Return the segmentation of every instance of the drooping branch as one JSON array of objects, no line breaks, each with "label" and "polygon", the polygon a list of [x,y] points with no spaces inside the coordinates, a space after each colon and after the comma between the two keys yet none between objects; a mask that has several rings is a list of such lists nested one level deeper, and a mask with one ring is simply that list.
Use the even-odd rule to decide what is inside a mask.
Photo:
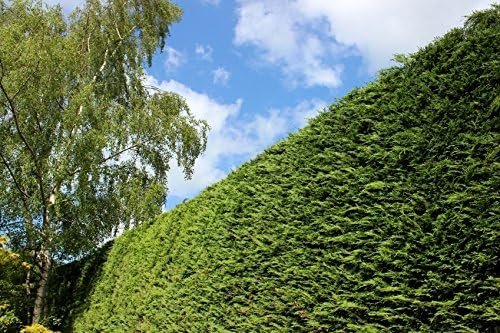
[{"label": "drooping branch", "polygon": [[0,75],[0,80],[2,80],[2,79],[5,74],[5,70],[1,57],[0,59],[0,71],[1,77]]},{"label": "drooping branch", "polygon": [[43,130],[41,124],[40,118],[38,114],[38,112],[34,111],[34,114],[37,125],[38,131],[41,133],[43,133]]},{"label": "drooping branch", "polygon": [[19,118],[13,101],[8,94],[4,86],[1,77],[0,79],[0,90],[3,94],[8,104],[8,108],[11,112],[14,120],[16,129],[19,136],[21,140],[29,151],[31,155],[34,160],[38,160],[34,150],[28,142],[23,132],[20,127],[19,120]]},{"label": "drooping branch", "polygon": [[114,158],[118,157],[122,154],[126,152],[139,147],[145,144],[147,142],[140,142],[135,144],[134,144],[123,149],[103,159],[99,162],[99,164],[103,164],[113,159]]},{"label": "drooping branch", "polygon": [[19,191],[23,208],[24,217],[23,220],[27,231],[32,224],[32,221],[30,216],[28,200],[29,200],[31,196],[27,191],[23,189],[21,184],[15,175],[12,169],[7,160],[4,156],[0,150],[0,158],[8,171],[16,188]]},{"label": "drooping branch", "polygon": [[39,71],[39,69],[40,61],[37,61],[35,68],[26,78],[19,87],[17,91],[11,96],[11,100],[14,101],[21,91],[23,91],[26,86],[32,77],[32,75]]},{"label": "drooping branch", "polygon": [[[101,159],[97,164],[101,165],[113,159],[114,158],[118,157],[122,154],[126,152],[139,147],[147,143],[148,142],[141,141],[141,142],[134,144],[124,148],[117,152],[105,158]],[[78,168],[68,175],[72,177],[82,171],[82,169]],[[56,185],[52,190],[53,192],[56,188]]]},{"label": "drooping branch", "polygon": [[[118,35],[118,40],[114,42],[117,44],[110,55],[109,53],[111,48],[107,48],[104,52],[103,61],[100,67],[97,72],[92,78],[91,82],[92,84],[96,82],[98,77],[105,69],[108,63],[108,60],[112,58],[117,52],[125,39],[120,33],[115,23],[115,28]],[[68,147],[74,142],[73,138],[76,130],[76,126],[71,126],[73,127],[69,130],[68,143]],[[87,52],[91,53],[90,44],[90,40],[93,32],[90,32],[87,38]],[[109,158],[106,161],[102,161],[98,164],[102,164],[126,151],[134,148],[135,147],[130,147],[114,156]],[[81,116],[83,109],[83,105],[80,105],[76,114],[75,119]],[[56,161],[55,169],[59,172],[59,168],[63,163],[59,160]],[[63,113],[66,109],[58,99],[57,104]],[[133,26],[127,33],[127,35],[131,35],[137,28],[137,26]],[[51,190],[51,194],[61,185],[55,184],[54,185]],[[71,173],[70,176],[73,176],[79,172],[78,168],[75,172]],[[65,158],[64,156],[61,156],[61,160]],[[88,14],[87,16],[87,23],[88,21]]]},{"label": "drooping branch", "polygon": [[2,161],[2,162],[8,171],[13,181],[15,186],[17,189],[21,194],[24,199],[23,200],[29,199],[30,197],[30,195],[22,188],[20,183],[14,173],[8,162],[5,158],[1,151],[0,152],[0,158]]},{"label": "drooping branch", "polygon": [[[41,199],[41,203],[43,207],[44,216],[46,212],[45,200],[46,200],[43,183],[43,178],[39,166],[39,162],[36,154],[34,150],[27,140],[21,128],[18,114],[15,107],[14,102],[7,92],[3,84],[3,74],[0,80],[0,90],[4,96],[8,104],[8,108],[11,112],[13,117],[17,133],[19,137],[29,152],[33,159],[36,169],[36,175]],[[2,65],[2,71],[4,74],[4,69]]]},{"label": "drooping branch", "polygon": [[[118,41],[114,41],[118,44],[117,45],[109,55],[109,48],[106,49],[104,53],[103,60],[103,61],[97,73],[96,72],[92,79],[92,83],[95,83],[99,74],[101,74],[104,70],[105,69],[109,59],[113,57],[119,49],[125,39],[121,35],[117,29],[118,35]],[[133,26],[127,33],[127,35],[131,35],[137,28],[137,26]],[[90,40],[90,36],[89,34],[89,38]],[[90,53],[90,48],[89,51]]]}]

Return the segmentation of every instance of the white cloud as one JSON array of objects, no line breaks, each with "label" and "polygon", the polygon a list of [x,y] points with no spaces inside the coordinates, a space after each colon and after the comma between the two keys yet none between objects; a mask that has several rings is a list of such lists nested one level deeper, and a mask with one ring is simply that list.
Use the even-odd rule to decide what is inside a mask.
[{"label": "white cloud", "polygon": [[218,68],[213,71],[212,70],[213,79],[213,83],[217,84],[218,83],[223,85],[227,85],[228,81],[230,77],[230,72],[225,69],[222,67],[218,67]]},{"label": "white cloud", "polygon": [[172,168],[169,177],[169,182],[170,194],[181,197],[185,197],[193,195],[203,188],[222,178],[227,173],[220,166],[220,160],[224,154],[231,154],[238,151],[237,145],[232,141],[235,135],[227,128],[231,118],[233,118],[238,114],[242,104],[242,100],[238,99],[234,103],[228,104],[220,103],[214,100],[205,94],[197,92],[179,82],[173,80],[160,82],[151,77],[147,77],[148,84],[158,87],[162,90],[175,92],[183,96],[186,100],[194,116],[199,119],[203,119],[207,121],[211,128],[208,137],[208,144],[206,152],[196,161],[195,171],[191,180],[185,180],[181,168],[180,170],[174,162],[171,166]]},{"label": "white cloud", "polygon": [[370,70],[375,71],[390,64],[390,61],[394,54],[413,52],[429,43],[435,38],[442,35],[452,28],[463,24],[465,17],[475,10],[488,7],[491,0],[479,0],[475,1],[465,0],[408,0],[404,1],[396,0],[385,0],[381,1],[365,0],[350,1],[340,0],[297,0],[297,5],[308,20],[325,19],[330,27],[328,34],[342,44],[354,45],[359,49],[366,60]]},{"label": "white cloud", "polygon": [[194,173],[191,180],[185,180],[182,171],[172,162],[169,178],[170,195],[182,198],[191,197],[207,186],[221,179],[227,174],[229,166],[227,161],[243,161],[255,156],[265,148],[291,131],[303,126],[308,118],[313,116],[327,104],[319,100],[304,101],[293,107],[278,109],[272,109],[263,114],[259,114],[249,119],[240,114],[242,100],[238,99],[232,103],[228,104],[218,102],[203,93],[195,91],[179,82],[173,80],[160,82],[152,77],[147,77],[147,83],[166,91],[172,91],[184,96],[194,116],[207,121],[211,128],[208,137],[207,151],[196,161]]},{"label": "white cloud", "polygon": [[306,125],[308,119],[313,118],[320,111],[326,107],[327,103],[318,99],[312,99],[303,101],[292,107],[279,108],[273,108],[262,114],[258,114],[249,122],[241,126],[241,131],[252,141],[255,148],[253,153],[260,152],[278,139],[282,138],[292,131]]},{"label": "white cloud", "polygon": [[209,45],[203,45],[197,44],[195,48],[195,53],[199,55],[203,60],[211,61],[212,59],[213,48]]},{"label": "white cloud", "polygon": [[238,10],[238,22],[235,29],[234,44],[239,45],[255,45],[261,52],[260,57],[267,63],[280,66],[286,77],[294,83],[301,83],[307,86],[324,86],[332,88],[340,85],[341,66],[329,66],[324,60],[328,45],[331,41],[321,40],[318,35],[310,32],[301,26],[305,19],[296,3],[283,0],[253,0],[251,1],[242,1]]},{"label": "white cloud", "polygon": [[369,70],[373,72],[388,65],[394,54],[412,52],[425,45],[455,26],[462,25],[465,16],[474,10],[488,7],[491,0],[408,0],[404,1],[396,0],[359,0],[355,1],[341,0],[240,0],[237,12],[238,20],[235,29],[234,44],[239,45],[251,45],[257,48],[263,61],[268,64],[280,66],[287,79],[291,79],[306,86],[318,86],[335,87],[339,85],[342,67],[338,65],[341,57],[351,55],[354,47],[362,56]]},{"label": "white cloud", "polygon": [[169,71],[173,71],[182,65],[185,61],[183,54],[177,50],[171,47],[166,47],[165,51],[166,53],[166,57],[164,62],[165,68]]}]

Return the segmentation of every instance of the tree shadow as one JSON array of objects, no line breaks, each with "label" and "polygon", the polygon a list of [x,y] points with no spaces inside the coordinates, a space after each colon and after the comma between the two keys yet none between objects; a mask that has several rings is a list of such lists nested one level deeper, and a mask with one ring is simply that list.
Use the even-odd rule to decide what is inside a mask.
[{"label": "tree shadow", "polygon": [[75,319],[87,309],[90,303],[89,298],[92,294],[100,278],[106,260],[114,242],[110,241],[89,255],[79,260],[57,267],[50,278],[48,303],[46,307],[47,313],[47,324],[53,329],[63,332],[72,332],[72,330]]}]

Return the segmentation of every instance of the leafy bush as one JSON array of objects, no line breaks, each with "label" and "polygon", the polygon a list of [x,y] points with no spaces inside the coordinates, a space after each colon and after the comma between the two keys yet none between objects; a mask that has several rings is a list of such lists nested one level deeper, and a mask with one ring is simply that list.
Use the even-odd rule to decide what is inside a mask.
[{"label": "leafy bush", "polygon": [[0,235],[0,324],[0,332],[4,332],[15,329],[21,322],[23,318],[23,312],[26,311],[26,302],[24,292],[24,278],[29,265],[21,260],[21,256],[7,248],[8,241],[6,237]]},{"label": "leafy bush", "polygon": [[3,332],[7,331],[11,329],[20,323],[20,321],[15,312],[12,308],[10,304],[6,303],[0,303],[0,331]]},{"label": "leafy bush", "polygon": [[377,81],[350,93],[316,118],[307,127],[271,148],[195,198],[162,216],[155,222],[127,233],[116,240],[100,273],[85,308],[78,312],[72,329],[76,332],[278,332],[495,332],[500,326],[499,230],[500,226],[500,61],[500,6],[493,6],[491,10],[474,13],[462,29],[455,29],[413,55],[398,58],[403,65],[383,71]]},{"label": "leafy bush", "polygon": [[34,325],[26,326],[19,332],[22,333],[53,333],[52,331],[39,324],[32,324]]}]

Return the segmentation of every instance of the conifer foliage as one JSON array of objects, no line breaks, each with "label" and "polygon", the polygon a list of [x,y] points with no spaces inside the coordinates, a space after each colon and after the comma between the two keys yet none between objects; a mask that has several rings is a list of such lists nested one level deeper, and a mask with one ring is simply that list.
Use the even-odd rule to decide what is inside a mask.
[{"label": "conifer foliage", "polygon": [[500,6],[470,16],[464,27],[455,29],[413,55],[396,57],[402,64],[382,72],[376,81],[352,92],[323,112],[305,128],[269,149],[193,199],[159,218],[153,223],[128,232],[116,240],[89,296],[86,308],[75,315],[74,332],[429,332],[494,332],[500,327],[499,227],[500,223],[500,60]]}]

